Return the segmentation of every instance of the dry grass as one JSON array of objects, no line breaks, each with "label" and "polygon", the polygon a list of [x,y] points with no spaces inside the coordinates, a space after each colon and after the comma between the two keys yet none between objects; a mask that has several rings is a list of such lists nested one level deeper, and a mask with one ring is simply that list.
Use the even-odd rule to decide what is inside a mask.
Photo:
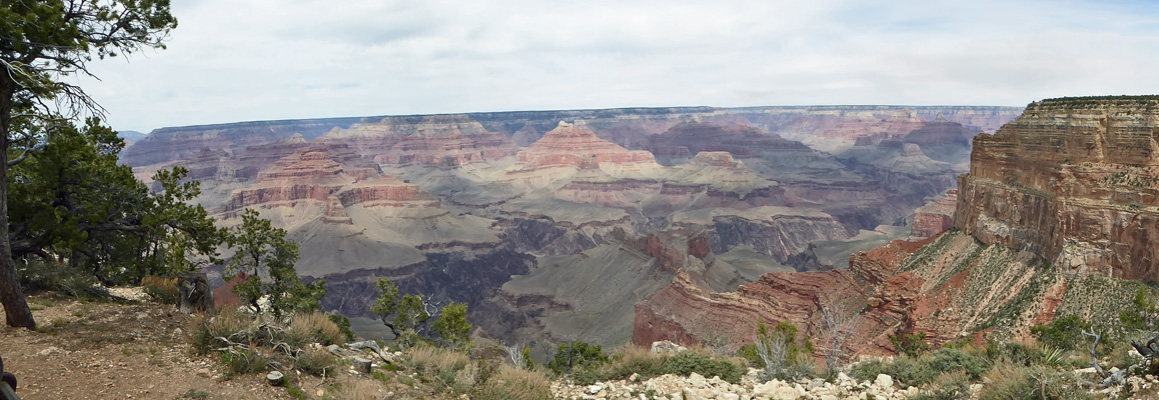
[{"label": "dry grass", "polygon": [[464,368],[471,362],[467,355],[439,348],[425,346],[421,346],[410,349],[408,357],[416,370],[425,371],[456,371]]},{"label": "dry grass", "polygon": [[343,344],[345,338],[339,327],[324,313],[317,311],[307,314],[297,314],[292,317],[289,327],[291,334],[296,338],[309,342],[317,342],[323,345],[338,344]]},{"label": "dry grass", "polygon": [[353,400],[378,400],[386,397],[388,391],[382,383],[376,380],[359,379],[348,385],[343,386],[341,390],[342,394],[342,398]]},{"label": "dry grass", "polygon": [[497,372],[483,384],[478,387],[470,398],[480,400],[498,400],[502,399],[521,400],[532,400],[551,399],[551,384],[547,377],[541,372],[535,371],[520,370],[507,365],[502,365]]},{"label": "dry grass", "polygon": [[191,319],[187,327],[190,337],[190,342],[198,354],[205,354],[222,344],[217,338],[222,337],[228,338],[235,333],[251,329],[255,323],[252,318],[238,312],[238,308],[222,308],[216,316],[211,316],[207,314],[198,314]]},{"label": "dry grass", "polygon": [[304,349],[296,355],[294,363],[294,367],[299,370],[317,376],[323,376],[328,368],[332,373],[334,364],[337,362],[337,358],[329,352],[320,348],[309,347]]},{"label": "dry grass", "polygon": [[176,286],[176,278],[166,278],[154,275],[143,277],[141,284],[145,292],[158,301],[169,304],[175,304],[178,299],[178,290]]}]

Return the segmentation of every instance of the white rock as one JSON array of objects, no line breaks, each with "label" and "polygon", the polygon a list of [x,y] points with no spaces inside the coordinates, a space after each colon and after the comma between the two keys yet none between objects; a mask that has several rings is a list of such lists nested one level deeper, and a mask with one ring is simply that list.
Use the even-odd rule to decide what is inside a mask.
[{"label": "white rock", "polygon": [[775,390],[773,398],[779,399],[790,400],[794,400],[799,398],[804,395],[804,391],[799,389],[799,385],[796,387],[786,386],[781,386]]},{"label": "white rock", "polygon": [[603,388],[602,386],[598,384],[594,384],[589,386],[585,389],[585,393],[587,393],[593,395],[597,394],[604,389]]},{"label": "white rock", "polygon": [[830,395],[826,394],[828,395],[823,395],[819,397],[819,400],[839,400],[836,396]]},{"label": "white rock", "polygon": [[685,387],[682,391],[683,400],[699,400],[702,398],[694,392],[692,388]]},{"label": "white rock", "polygon": [[64,353],[64,351],[59,348],[55,346],[48,346],[50,347],[44,349],[39,352],[38,353],[39,356],[46,356],[54,354]]},{"label": "white rock", "polygon": [[740,398],[741,397],[737,394],[733,393],[727,393],[722,396],[721,399],[726,400],[739,400]]},{"label": "white rock", "polygon": [[881,388],[892,388],[893,384],[893,380],[892,377],[886,374],[879,374],[876,378],[874,384]]},{"label": "white rock", "polygon": [[839,383],[843,383],[851,381],[851,378],[843,372],[839,372],[837,376],[836,381]]},{"label": "white rock", "polygon": [[651,346],[651,353],[669,354],[673,354],[682,352],[687,350],[687,348],[666,340],[663,341],[653,342]]},{"label": "white rock", "polygon": [[688,378],[688,382],[693,386],[699,388],[704,388],[707,384],[705,377],[693,371]]}]

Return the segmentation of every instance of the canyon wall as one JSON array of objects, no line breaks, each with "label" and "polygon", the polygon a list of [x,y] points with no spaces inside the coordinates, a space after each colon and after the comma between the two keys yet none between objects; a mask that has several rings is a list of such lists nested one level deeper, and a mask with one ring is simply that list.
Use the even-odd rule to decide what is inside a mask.
[{"label": "canyon wall", "polygon": [[960,178],[959,200],[955,214],[955,225],[987,244],[995,243],[1033,251],[1061,266],[1127,279],[1159,281],[1159,97],[1098,97],[1053,99],[1030,104],[1023,115],[994,134],[976,136],[971,157],[970,174]]}]

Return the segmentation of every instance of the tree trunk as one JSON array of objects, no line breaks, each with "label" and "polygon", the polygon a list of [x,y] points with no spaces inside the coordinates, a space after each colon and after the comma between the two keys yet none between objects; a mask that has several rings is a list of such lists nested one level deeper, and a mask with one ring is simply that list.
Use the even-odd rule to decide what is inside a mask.
[{"label": "tree trunk", "polygon": [[34,318],[19,285],[19,280],[16,274],[9,241],[9,222],[7,198],[8,178],[8,152],[10,144],[10,133],[12,105],[12,98],[16,85],[5,75],[0,81],[0,302],[3,306],[6,316],[6,322],[8,326],[35,329],[36,325]]}]

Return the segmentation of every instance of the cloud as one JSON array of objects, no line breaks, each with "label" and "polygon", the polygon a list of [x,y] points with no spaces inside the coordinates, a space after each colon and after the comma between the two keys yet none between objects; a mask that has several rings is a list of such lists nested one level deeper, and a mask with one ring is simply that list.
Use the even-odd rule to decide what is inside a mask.
[{"label": "cloud", "polygon": [[800,2],[776,1],[511,1],[201,0],[173,4],[180,23],[165,50],[141,52],[129,58],[92,62],[93,70],[103,81],[79,81],[108,109],[113,127],[145,131],[164,126],[268,119],[507,110],[690,105],[735,106],[814,104],[969,104],[1022,105],[1039,98],[1073,95],[1157,92],[1159,81],[1148,68],[1159,60],[1159,9],[1148,2],[1107,4],[1077,1],[883,2],[819,0]]}]

